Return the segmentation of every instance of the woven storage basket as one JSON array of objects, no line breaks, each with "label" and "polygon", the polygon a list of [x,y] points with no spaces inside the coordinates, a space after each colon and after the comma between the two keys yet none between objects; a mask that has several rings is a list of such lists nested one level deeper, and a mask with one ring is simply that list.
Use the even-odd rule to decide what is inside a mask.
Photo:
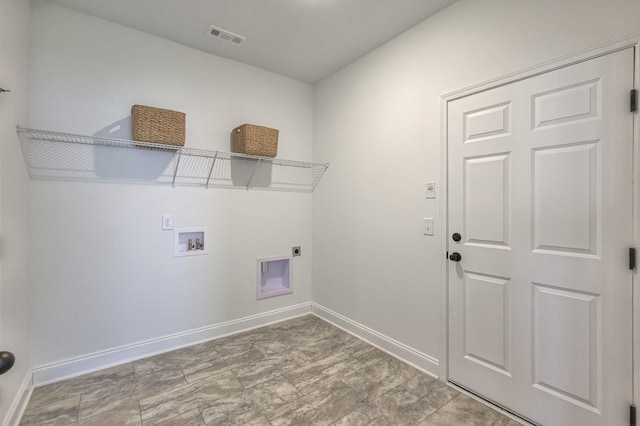
[{"label": "woven storage basket", "polygon": [[250,124],[244,124],[232,130],[233,140],[233,152],[260,156],[275,157],[277,152],[279,130]]},{"label": "woven storage basket", "polygon": [[185,140],[185,127],[186,115],[180,112],[140,105],[133,105],[131,109],[132,119],[132,126],[133,140],[137,141],[157,143],[171,145],[178,147],[184,146]]}]

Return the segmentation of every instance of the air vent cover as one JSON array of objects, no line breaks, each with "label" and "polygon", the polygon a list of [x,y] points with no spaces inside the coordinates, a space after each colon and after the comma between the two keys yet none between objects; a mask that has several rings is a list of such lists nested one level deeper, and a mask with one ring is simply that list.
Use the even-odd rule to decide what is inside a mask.
[{"label": "air vent cover", "polygon": [[233,44],[240,45],[247,39],[244,37],[231,32],[212,25],[208,29],[207,33],[212,36]]}]

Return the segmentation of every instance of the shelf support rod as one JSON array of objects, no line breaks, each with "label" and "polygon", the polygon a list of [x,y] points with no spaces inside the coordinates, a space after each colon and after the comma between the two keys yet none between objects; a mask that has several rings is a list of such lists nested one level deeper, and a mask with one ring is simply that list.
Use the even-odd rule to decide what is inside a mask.
[{"label": "shelf support rod", "polygon": [[178,156],[176,162],[176,166],[175,166],[173,178],[172,183],[172,187],[175,188],[175,184],[177,173],[178,168],[181,156],[181,154],[179,150],[178,152]]},{"label": "shelf support rod", "polygon": [[253,181],[255,174],[262,160],[263,159],[258,159],[255,167],[249,181],[247,185],[247,190],[249,190]]},{"label": "shelf support rod", "polygon": [[322,170],[316,180],[312,178],[313,181],[312,186],[310,190],[310,192],[313,192],[318,184],[320,180],[328,168],[329,167],[329,163],[326,163],[322,165]]},{"label": "shelf support rod", "polygon": [[206,185],[207,190],[209,186],[209,182],[217,159],[218,153],[216,150],[215,156],[214,154],[212,165],[209,172],[206,184]]}]

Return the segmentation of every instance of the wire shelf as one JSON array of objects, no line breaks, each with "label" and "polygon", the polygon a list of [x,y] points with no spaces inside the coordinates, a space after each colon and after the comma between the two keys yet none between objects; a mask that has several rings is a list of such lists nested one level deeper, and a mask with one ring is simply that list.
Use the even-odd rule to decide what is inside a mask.
[{"label": "wire shelf", "polygon": [[330,164],[304,162],[275,158],[173,146],[161,144],[39,130],[18,127],[17,131],[29,175],[32,179],[49,180],[66,180],[147,183],[215,187],[234,187],[238,188],[306,192],[312,192]]}]

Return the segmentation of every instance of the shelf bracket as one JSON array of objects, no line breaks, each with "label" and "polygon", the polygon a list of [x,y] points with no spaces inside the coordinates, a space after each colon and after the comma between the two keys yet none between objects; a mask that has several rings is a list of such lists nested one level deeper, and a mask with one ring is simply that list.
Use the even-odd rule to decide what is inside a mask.
[{"label": "shelf bracket", "polygon": [[313,179],[312,187],[311,188],[311,192],[313,192],[318,184],[321,178],[329,167],[329,163],[326,163],[322,165],[322,170],[320,173],[318,178],[317,179]]},{"label": "shelf bracket", "polygon": [[172,183],[172,187],[175,188],[175,184],[178,168],[180,161],[181,156],[181,152],[179,150],[178,152],[178,156],[176,161],[176,165],[174,171]]},{"label": "shelf bracket", "polygon": [[219,152],[216,152],[213,158],[212,166],[211,166],[207,179],[206,186],[207,190],[209,186],[209,182],[215,165],[217,159],[218,153]]},{"label": "shelf bracket", "polygon": [[258,159],[256,165],[256,166],[254,169],[247,185],[247,190],[249,190],[253,181],[254,177],[259,166],[262,160],[263,159]]}]

